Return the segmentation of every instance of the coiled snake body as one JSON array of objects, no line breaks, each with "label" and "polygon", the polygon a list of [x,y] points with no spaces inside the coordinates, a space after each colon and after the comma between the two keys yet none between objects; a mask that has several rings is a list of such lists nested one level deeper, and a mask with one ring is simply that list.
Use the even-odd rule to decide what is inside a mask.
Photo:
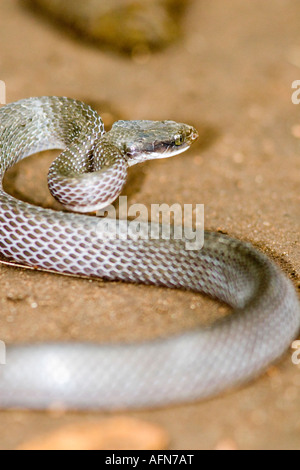
[{"label": "coiled snake body", "polygon": [[[112,408],[153,406],[207,397],[255,376],[283,354],[299,331],[300,313],[298,299],[291,283],[269,259],[249,245],[217,233],[205,233],[204,249],[197,251],[186,251],[185,240],[105,239],[99,230],[99,219],[78,214],[55,212],[20,202],[0,190],[0,251],[3,256],[20,264],[62,273],[188,289],[208,294],[234,307],[234,314],[206,329],[198,329],[174,337],[130,345],[52,344],[9,346],[7,353],[7,365],[0,367],[0,407],[44,408],[56,402],[72,408]],[[49,173],[49,187],[53,195],[69,209],[78,212],[88,212],[106,206],[116,198],[125,183],[128,166],[147,159],[171,156],[188,148],[198,135],[192,127],[170,121],[120,121],[106,134],[99,114],[85,104],[65,98],[45,97],[28,99],[0,108],[0,167],[2,180],[6,170],[22,158],[41,150],[60,148],[65,150],[53,164]],[[119,221],[119,228],[125,230],[127,221]]]}]

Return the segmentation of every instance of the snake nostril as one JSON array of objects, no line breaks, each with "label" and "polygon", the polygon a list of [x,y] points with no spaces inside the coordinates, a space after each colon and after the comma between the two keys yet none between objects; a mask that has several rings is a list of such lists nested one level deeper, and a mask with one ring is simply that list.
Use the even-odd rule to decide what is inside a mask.
[{"label": "snake nostril", "polygon": [[191,140],[193,142],[198,139],[199,135],[198,131],[194,128],[190,128],[189,134],[188,136]]}]

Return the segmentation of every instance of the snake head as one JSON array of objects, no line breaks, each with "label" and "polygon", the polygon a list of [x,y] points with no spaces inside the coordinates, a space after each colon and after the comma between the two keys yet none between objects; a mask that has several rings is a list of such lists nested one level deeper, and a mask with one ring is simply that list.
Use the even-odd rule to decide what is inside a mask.
[{"label": "snake head", "polygon": [[167,158],[181,153],[188,149],[191,145],[198,137],[198,132],[191,126],[181,123],[177,123],[173,121],[149,121],[142,120],[138,121],[119,121],[115,123],[109,133],[111,138],[121,149],[122,153],[126,156],[129,166],[148,160],[154,159]]}]

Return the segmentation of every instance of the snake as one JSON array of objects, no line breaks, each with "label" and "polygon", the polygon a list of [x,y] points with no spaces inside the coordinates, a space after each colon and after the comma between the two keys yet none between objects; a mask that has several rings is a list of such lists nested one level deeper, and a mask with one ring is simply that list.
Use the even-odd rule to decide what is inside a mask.
[{"label": "snake", "polygon": [[[68,275],[182,289],[204,294],[227,304],[233,312],[209,326],[194,328],[176,335],[131,343],[101,344],[85,342],[61,342],[8,344],[6,365],[0,366],[0,408],[47,409],[57,403],[71,409],[101,409],[108,410],[162,406],[206,399],[240,386],[255,378],[283,356],[300,330],[300,309],[298,297],[291,281],[271,259],[251,244],[217,232],[205,231],[203,249],[187,250],[185,238],[168,237],[107,237],[98,217],[93,217],[90,213],[106,207],[117,198],[125,184],[129,167],[147,160],[171,157],[187,150],[199,135],[192,126],[172,121],[117,121],[107,133],[100,115],[87,104],[65,97],[33,97],[3,106],[0,110],[0,172],[2,181],[6,171],[25,157],[44,150],[57,149],[62,151],[50,166],[48,178],[49,190],[66,210],[56,211],[17,200],[0,188],[0,254],[10,262],[26,267]],[[119,234],[126,233],[130,221],[118,220]],[[147,229],[151,222],[144,222]]]}]

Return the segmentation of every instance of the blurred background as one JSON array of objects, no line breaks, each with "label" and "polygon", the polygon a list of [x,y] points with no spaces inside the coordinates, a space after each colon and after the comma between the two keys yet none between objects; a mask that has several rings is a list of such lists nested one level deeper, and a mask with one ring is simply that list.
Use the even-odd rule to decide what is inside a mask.
[{"label": "blurred background", "polygon": [[[124,193],[129,196],[129,203],[191,203],[205,204],[207,229],[218,230],[251,242],[278,262],[299,289],[300,256],[299,252],[300,108],[291,102],[292,82],[300,78],[300,3],[296,0],[97,0],[78,2],[66,0],[0,0],[0,79],[6,82],[8,103],[30,96],[64,95],[85,101],[95,107],[103,117],[108,128],[117,119],[170,119],[190,123],[200,131],[200,140],[189,152],[173,159],[150,162],[131,169]],[[227,313],[226,308],[201,296],[163,289],[72,279],[0,267],[1,293],[1,340],[7,342],[72,340],[105,341],[134,341],[178,332],[200,324],[206,324]],[[175,449],[300,449],[300,368],[292,364],[290,350],[283,360],[250,385],[213,400],[169,408],[122,413],[124,417],[138,418],[161,427],[168,437],[156,446]],[[51,409],[44,413],[17,411],[0,413],[0,449],[11,449],[30,439],[67,426],[88,425],[108,415],[104,413],[77,413]],[[26,201],[46,207],[59,208],[47,191],[46,174],[54,153],[47,153],[42,159],[35,156],[16,166],[8,175],[5,184],[8,191]]]}]

